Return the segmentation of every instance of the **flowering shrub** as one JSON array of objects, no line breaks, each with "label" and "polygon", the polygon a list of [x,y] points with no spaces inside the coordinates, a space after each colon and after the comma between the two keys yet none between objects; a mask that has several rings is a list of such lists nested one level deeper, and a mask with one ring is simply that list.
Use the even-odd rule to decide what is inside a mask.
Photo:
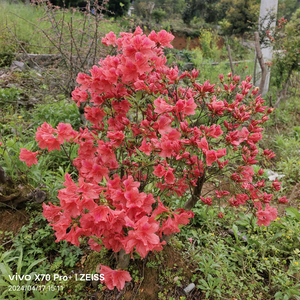
[{"label": "flowering shrub", "polygon": [[[240,78],[229,73],[226,80],[220,75],[221,86],[211,85],[208,81],[203,84],[196,82],[200,70],[180,74],[179,69],[167,67],[163,47],[171,47],[173,35],[163,30],[158,33],[152,31],[147,38],[139,27],[132,33],[122,33],[119,39],[111,31],[102,41],[105,46],[117,47],[118,55],[106,57],[90,70],[91,75],[79,74],[77,79],[78,85],[71,95],[78,105],[85,103],[85,116],[92,126],[75,132],[69,124],[60,123],[56,129],[46,123],[37,129],[36,138],[41,149],[59,150],[63,143],[75,143],[79,145],[78,156],[73,162],[79,173],[78,184],[66,173],[64,182],[65,188],[59,191],[60,206],[44,204],[44,216],[51,223],[58,241],[66,240],[78,246],[82,237],[89,237],[88,243],[93,250],[100,251],[102,247],[118,252],[123,251],[127,254],[136,252],[143,258],[150,251],[161,251],[165,243],[164,237],[180,231],[179,226],[187,224],[194,214],[190,211],[199,200],[208,206],[221,200],[235,207],[246,205],[256,213],[258,224],[268,226],[277,216],[277,209],[269,205],[276,197],[268,192],[280,190],[280,183],[276,180],[269,186],[259,177],[265,172],[261,168],[256,174],[252,166],[261,158],[270,159],[275,155],[269,150],[260,151],[257,145],[262,138],[263,124],[273,109],[263,106],[264,100],[258,95],[258,88],[252,89],[251,76],[240,83]],[[122,289],[131,278],[127,271],[113,270],[106,266],[101,266],[101,272],[105,273],[105,281],[109,289]],[[202,195],[202,187],[206,181],[220,176],[231,181],[235,187],[234,191],[224,191],[220,185],[213,196]],[[29,165],[36,163],[37,152],[31,154],[23,148],[20,157]],[[177,197],[185,201],[184,209],[180,207],[174,211],[169,207]],[[280,202],[286,201],[281,197]]]},{"label": "flowering shrub", "polygon": [[268,40],[264,41],[264,45],[270,45],[274,48],[273,59],[271,62],[266,62],[267,65],[272,68],[272,75],[275,84],[277,88],[277,106],[279,103],[279,99],[283,97],[284,90],[286,89],[289,81],[294,71],[299,71],[300,67],[300,26],[299,22],[300,14],[300,9],[297,9],[293,14],[291,20],[288,22],[286,18],[282,18],[277,21],[277,26],[273,32],[268,31],[266,32]]}]

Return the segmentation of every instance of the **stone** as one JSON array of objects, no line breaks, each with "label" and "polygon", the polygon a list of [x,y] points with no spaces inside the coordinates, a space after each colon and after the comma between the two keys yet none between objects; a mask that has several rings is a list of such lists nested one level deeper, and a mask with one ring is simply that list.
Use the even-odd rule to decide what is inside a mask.
[{"label": "stone", "polygon": [[7,178],[6,174],[4,170],[0,165],[0,183],[6,183],[7,179]]},{"label": "stone", "polygon": [[47,198],[47,193],[45,191],[41,190],[38,187],[35,191],[35,201],[38,203],[43,203]]},{"label": "stone", "polygon": [[192,63],[185,63],[183,69],[185,70],[192,71],[194,67],[194,64]]},{"label": "stone", "polygon": [[13,61],[10,67],[10,70],[13,71],[19,71],[24,72],[26,69],[26,64],[22,62],[18,61]]}]

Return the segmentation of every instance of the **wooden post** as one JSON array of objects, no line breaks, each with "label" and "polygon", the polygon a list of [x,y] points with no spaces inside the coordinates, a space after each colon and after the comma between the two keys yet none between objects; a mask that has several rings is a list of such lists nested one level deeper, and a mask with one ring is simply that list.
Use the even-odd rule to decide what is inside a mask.
[{"label": "wooden post", "polygon": [[255,47],[257,55],[257,58],[259,62],[262,72],[259,89],[260,92],[263,93],[263,91],[265,83],[267,72],[266,67],[265,65],[263,56],[261,50],[259,38],[259,33],[257,32],[254,33],[255,41]]},{"label": "wooden post", "polygon": [[231,69],[232,73],[232,76],[234,76],[234,70],[231,54],[230,46],[231,45],[227,44],[227,48],[230,64]]}]

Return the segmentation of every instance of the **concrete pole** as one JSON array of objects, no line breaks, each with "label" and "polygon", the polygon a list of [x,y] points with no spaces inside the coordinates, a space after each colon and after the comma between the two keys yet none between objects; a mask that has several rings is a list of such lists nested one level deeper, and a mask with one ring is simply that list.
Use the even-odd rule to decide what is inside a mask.
[{"label": "concrete pole", "polygon": [[[261,0],[260,13],[260,15],[259,20],[263,20],[267,15],[271,13],[275,13],[277,16],[278,0]],[[262,44],[262,53],[264,60],[264,62],[268,62],[272,60],[272,54],[273,48],[274,47],[270,46],[266,48]],[[265,82],[263,90],[259,91],[264,95],[268,92],[269,88],[270,76],[270,72],[268,71],[267,73]],[[273,31],[274,31],[276,23],[274,21],[271,26],[270,31],[271,35],[273,36],[272,30]],[[264,22],[264,23],[259,27],[264,28],[270,20],[267,17]],[[255,83],[256,86],[259,86],[261,80],[257,80]],[[261,69],[259,65],[256,71],[261,72]]]}]

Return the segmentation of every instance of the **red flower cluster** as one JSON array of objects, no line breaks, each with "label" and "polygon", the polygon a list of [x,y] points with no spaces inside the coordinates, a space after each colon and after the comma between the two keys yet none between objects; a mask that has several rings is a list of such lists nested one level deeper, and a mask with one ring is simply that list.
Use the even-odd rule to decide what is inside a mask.
[{"label": "red flower cluster", "polygon": [[[181,209],[173,210],[171,200],[179,197],[197,199],[210,206],[220,197],[234,207],[248,203],[255,210],[259,225],[267,225],[277,217],[277,210],[269,205],[273,195],[264,191],[266,184],[258,179],[263,170],[255,174],[252,165],[256,164],[259,157],[273,158],[274,154],[268,149],[261,154],[257,145],[262,138],[263,125],[272,111],[263,105],[265,101],[259,96],[257,87],[252,90],[251,75],[239,84],[240,78],[229,73],[224,84],[224,76],[220,75],[221,86],[217,89],[207,81],[202,84],[196,81],[200,71],[196,70],[180,74],[178,68],[167,68],[163,48],[171,47],[170,43],[174,37],[164,30],[158,33],[153,32],[147,37],[138,26],[134,33],[122,33],[119,39],[112,31],[102,41],[106,46],[117,47],[118,55],[108,56],[90,70],[91,75],[79,74],[77,80],[79,85],[72,94],[74,101],[85,106],[85,117],[92,125],[91,129],[81,129],[76,133],[69,124],[59,124],[56,129],[45,123],[37,130],[36,138],[41,149],[56,150],[65,142],[79,144],[78,156],[73,162],[79,173],[78,185],[73,181],[70,175],[66,174],[65,188],[59,191],[60,206],[44,205],[44,215],[53,227],[58,241],[64,239],[78,246],[82,237],[89,237],[90,247],[98,252],[103,246],[118,253],[122,248],[127,253],[138,252],[142,258],[150,251],[161,251],[164,244],[162,237],[180,231],[179,226],[188,224],[194,213]],[[239,191],[230,195],[228,191],[216,190],[216,196],[201,197],[201,189],[205,180],[222,174],[229,179]],[[126,281],[131,279],[127,271],[111,271],[108,267],[102,266],[100,271],[106,274],[105,281],[109,289],[122,289]],[[36,162],[32,155],[28,155],[28,164]],[[277,191],[279,183],[274,182],[272,190]],[[180,84],[184,78],[187,84]]]}]

